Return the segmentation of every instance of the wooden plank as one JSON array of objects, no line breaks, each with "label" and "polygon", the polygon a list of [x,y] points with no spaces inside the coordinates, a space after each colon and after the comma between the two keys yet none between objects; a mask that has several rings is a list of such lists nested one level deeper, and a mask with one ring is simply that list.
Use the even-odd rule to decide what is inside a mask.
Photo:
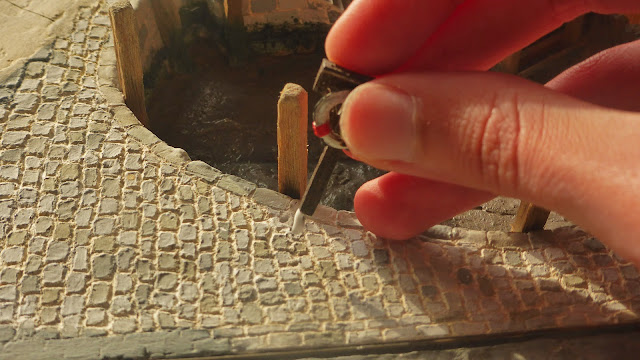
[{"label": "wooden plank", "polygon": [[145,105],[143,78],[143,72],[140,53],[140,49],[138,36],[136,28],[136,21],[133,8],[128,0],[118,0],[110,2],[109,6],[109,10],[113,32],[114,43],[117,60],[119,77],[121,89],[124,95],[125,103],[144,126],[149,128],[149,122]]},{"label": "wooden plank", "polygon": [[227,20],[227,22],[233,25],[240,26],[244,25],[244,18],[243,13],[245,12],[244,7],[249,5],[247,0],[225,0],[224,3],[225,13]]},{"label": "wooden plank", "polygon": [[521,203],[511,227],[511,231],[516,232],[529,232],[543,229],[549,216],[550,211],[525,201],[521,201]]},{"label": "wooden plank", "polygon": [[282,91],[278,103],[277,135],[278,147],[278,188],[280,192],[296,199],[300,199],[305,191],[307,179],[307,141],[308,119],[308,94],[300,85],[287,83]]}]

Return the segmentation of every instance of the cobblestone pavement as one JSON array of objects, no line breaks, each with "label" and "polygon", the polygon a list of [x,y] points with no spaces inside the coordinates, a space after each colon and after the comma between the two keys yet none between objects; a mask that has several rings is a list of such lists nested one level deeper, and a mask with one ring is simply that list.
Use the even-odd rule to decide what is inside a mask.
[{"label": "cobblestone pavement", "polygon": [[563,228],[529,235],[478,231],[439,226],[408,242],[387,242],[364,231],[351,213],[322,208],[315,220],[307,222],[305,236],[295,239],[290,233],[294,203],[288,198],[220,172],[199,161],[190,161],[185,151],[168,146],[141,126],[122,102],[122,94],[113,87],[115,57],[104,3],[81,10],[72,31],[35,55],[18,74],[0,86],[0,346],[0,359],[41,358],[163,357],[361,344],[566,327],[636,322],[640,300],[640,274],[632,265],[610,252],[595,239],[577,228]]}]

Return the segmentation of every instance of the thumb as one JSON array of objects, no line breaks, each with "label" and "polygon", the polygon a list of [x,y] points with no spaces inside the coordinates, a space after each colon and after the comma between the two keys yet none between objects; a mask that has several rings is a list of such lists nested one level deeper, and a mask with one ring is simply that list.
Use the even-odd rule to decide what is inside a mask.
[{"label": "thumb", "polygon": [[524,199],[558,211],[600,236],[608,237],[615,233],[614,223],[607,224],[601,213],[606,210],[609,217],[619,216],[616,225],[625,220],[637,227],[640,219],[631,219],[626,210],[640,208],[640,121],[640,114],[599,107],[553,91],[542,86],[508,75],[493,73],[408,74],[404,73],[381,78],[360,86],[351,93],[344,104],[341,126],[346,143],[355,156],[376,167],[416,176],[452,183],[493,193]]}]

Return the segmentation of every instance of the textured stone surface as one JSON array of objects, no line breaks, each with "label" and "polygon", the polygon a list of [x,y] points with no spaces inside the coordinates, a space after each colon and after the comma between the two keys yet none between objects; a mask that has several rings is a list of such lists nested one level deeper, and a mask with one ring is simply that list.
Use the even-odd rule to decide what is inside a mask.
[{"label": "textured stone surface", "polygon": [[[95,67],[113,65],[113,47],[105,5],[101,2],[80,11],[71,33],[58,39],[47,57],[29,62],[10,91],[0,85],[0,358],[14,359],[42,348],[44,358],[154,358],[234,353],[285,348],[310,348],[488,334],[636,321],[640,292],[640,276],[636,268],[578,229],[566,228],[530,236],[437,227],[411,241],[391,244],[364,231],[351,213],[322,209],[323,215],[307,222],[304,236],[291,236],[291,200],[220,172],[163,143],[123,113],[121,101],[108,102],[116,91],[109,79],[97,78]],[[297,5],[297,1],[253,1],[264,10]],[[554,343],[547,349],[580,352],[566,343]],[[514,349],[493,353],[497,357],[510,357]],[[477,348],[467,354],[481,354]]]}]

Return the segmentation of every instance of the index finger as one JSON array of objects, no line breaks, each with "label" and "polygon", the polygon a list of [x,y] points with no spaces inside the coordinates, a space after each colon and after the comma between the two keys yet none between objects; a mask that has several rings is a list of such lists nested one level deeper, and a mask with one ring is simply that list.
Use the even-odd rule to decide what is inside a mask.
[{"label": "index finger", "polygon": [[356,0],[347,9],[335,24],[328,35],[326,42],[326,52],[329,59],[342,66],[357,72],[370,75],[379,75],[392,71],[402,64],[418,50],[441,23],[447,19],[455,9],[463,0],[404,0],[400,1],[378,0]]},{"label": "index finger", "polygon": [[336,23],[327,38],[326,47],[328,57],[333,61],[352,70],[372,75],[378,75],[397,70],[487,70],[503,58],[527,45],[566,22],[589,11],[608,13],[640,10],[640,3],[636,0],[525,0],[521,1],[505,0],[441,0],[437,1],[413,0],[400,1],[367,0],[354,2]]},{"label": "index finger", "polygon": [[488,70],[506,57],[530,44],[559,27],[564,23],[588,12],[613,13],[640,10],[640,2],[636,0],[526,0],[522,1],[502,0],[467,0],[452,13],[450,17],[427,39],[420,49],[397,71],[420,70],[434,70],[465,71]]}]

